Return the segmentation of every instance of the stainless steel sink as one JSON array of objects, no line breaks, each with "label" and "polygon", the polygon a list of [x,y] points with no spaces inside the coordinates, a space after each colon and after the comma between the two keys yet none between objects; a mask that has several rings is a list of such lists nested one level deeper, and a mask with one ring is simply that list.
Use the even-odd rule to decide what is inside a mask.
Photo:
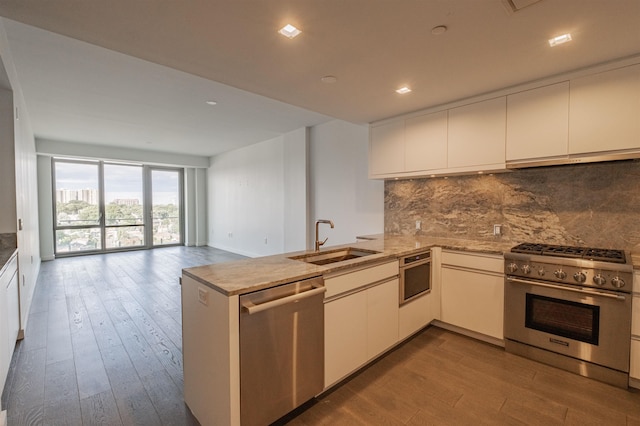
[{"label": "stainless steel sink", "polygon": [[317,265],[324,265],[371,255],[380,253],[381,252],[370,250],[351,247],[327,251],[310,253],[291,257],[288,259],[298,260]]}]

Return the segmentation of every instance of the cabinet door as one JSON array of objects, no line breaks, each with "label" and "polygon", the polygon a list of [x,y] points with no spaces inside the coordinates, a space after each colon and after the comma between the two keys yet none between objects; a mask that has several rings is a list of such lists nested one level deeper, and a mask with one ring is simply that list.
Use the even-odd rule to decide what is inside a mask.
[{"label": "cabinet door", "polygon": [[402,340],[406,338],[428,324],[433,318],[431,307],[432,293],[428,293],[405,304],[399,308],[399,339]]},{"label": "cabinet door", "polygon": [[411,118],[405,121],[405,171],[409,172],[416,171],[423,171],[439,169],[445,169],[447,165],[447,111],[444,111]]},{"label": "cabinet door", "polygon": [[632,315],[632,323],[631,334],[640,338],[640,294],[633,295],[632,304],[633,308]]},{"label": "cabinet door", "polygon": [[442,304],[441,321],[503,340],[504,278],[496,274],[490,274],[446,267],[442,267],[442,276],[441,300]]},{"label": "cabinet door", "polygon": [[636,379],[640,379],[640,340],[632,339],[631,342],[631,346],[630,369],[630,377]]},{"label": "cabinet door", "polygon": [[367,351],[367,292],[363,291],[341,298],[337,299],[325,304],[325,387],[329,386],[343,378],[362,365],[368,360]]},{"label": "cabinet door", "polygon": [[7,289],[7,294],[8,310],[7,308],[8,318],[7,322],[8,326],[8,346],[9,360],[11,359],[16,343],[20,327],[20,315],[19,306],[20,302],[19,298],[18,275],[15,271]]},{"label": "cabinet door", "polygon": [[507,122],[506,145],[506,161],[530,159],[567,155],[568,151],[569,93],[569,81],[522,92],[507,96]]},{"label": "cabinet door", "polygon": [[458,168],[490,165],[505,164],[506,97],[501,97],[456,108],[450,109],[448,119],[448,168]]},{"label": "cabinet door", "polygon": [[640,148],[640,65],[635,65],[570,80],[569,150],[570,154],[583,153],[590,153],[613,150]]},{"label": "cabinet door", "polygon": [[405,156],[404,137],[404,120],[400,120],[373,127],[370,128],[370,137],[369,164],[371,176],[402,172],[404,171],[404,160]]},{"label": "cabinet door", "polygon": [[381,284],[367,290],[367,354],[369,359],[373,358],[398,342],[398,334],[399,284],[399,280],[395,279],[385,283]]}]

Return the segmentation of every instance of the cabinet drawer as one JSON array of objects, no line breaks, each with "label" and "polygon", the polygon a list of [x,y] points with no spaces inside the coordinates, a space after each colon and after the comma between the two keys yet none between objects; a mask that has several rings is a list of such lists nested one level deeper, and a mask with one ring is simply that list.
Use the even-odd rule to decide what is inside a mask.
[{"label": "cabinet drawer", "polygon": [[325,276],[325,285],[326,289],[325,298],[327,298],[356,289],[363,286],[388,278],[398,275],[399,270],[398,261],[395,260],[390,262],[357,270],[353,272],[349,272],[339,275],[333,275]]},{"label": "cabinet drawer", "polygon": [[500,273],[504,273],[504,256],[479,253],[471,253],[443,250],[442,255],[442,264],[486,271]]},{"label": "cabinet drawer", "polygon": [[630,376],[635,379],[640,379],[640,340],[636,339],[631,339],[631,347],[630,370]]}]

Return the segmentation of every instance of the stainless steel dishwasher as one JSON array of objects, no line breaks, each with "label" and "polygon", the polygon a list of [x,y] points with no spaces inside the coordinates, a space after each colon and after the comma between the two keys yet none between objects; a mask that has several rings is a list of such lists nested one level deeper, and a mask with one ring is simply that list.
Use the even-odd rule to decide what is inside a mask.
[{"label": "stainless steel dishwasher", "polygon": [[324,311],[323,302],[325,289],[323,277],[316,277],[240,296],[240,394],[241,422],[242,426],[266,425],[271,423],[312,398],[323,390],[324,370]]}]

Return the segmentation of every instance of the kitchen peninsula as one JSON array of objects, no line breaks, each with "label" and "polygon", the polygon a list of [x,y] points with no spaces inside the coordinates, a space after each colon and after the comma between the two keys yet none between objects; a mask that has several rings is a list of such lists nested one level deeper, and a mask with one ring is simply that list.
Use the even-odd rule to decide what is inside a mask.
[{"label": "kitchen peninsula", "polygon": [[[432,292],[398,308],[398,258],[431,249],[435,275],[439,274],[440,253],[443,249],[453,256],[464,253],[499,266],[501,274],[502,254],[513,245],[497,240],[481,241],[413,236],[378,236],[347,246],[355,249],[373,251],[377,253],[324,265],[317,265],[290,258],[303,256],[314,252],[298,252],[184,269],[182,279],[184,380],[184,399],[201,424],[240,425],[240,296],[284,284],[322,276],[325,281],[325,371],[324,390],[328,389],[435,319],[439,319],[439,305],[432,301],[440,299],[438,278],[434,279]],[[363,313],[362,337],[363,355],[348,365],[335,365],[337,358],[332,356],[331,323],[339,311],[331,308],[339,301],[327,303],[340,293],[339,286],[348,297],[341,298],[339,303],[345,303],[352,297],[359,297],[361,310],[349,309],[347,315],[354,315],[355,310]],[[367,318],[377,326],[389,329],[391,334],[383,342],[367,342]],[[498,314],[494,320],[500,327],[500,332],[492,333],[496,326],[478,330],[490,341],[500,342],[502,316],[501,307],[495,310]],[[380,304],[391,320],[374,318]],[[347,328],[358,321],[341,317],[339,327]],[[333,247],[320,252],[328,252],[342,247]],[[491,272],[495,283],[498,272]],[[344,353],[358,352],[344,349]]]}]

